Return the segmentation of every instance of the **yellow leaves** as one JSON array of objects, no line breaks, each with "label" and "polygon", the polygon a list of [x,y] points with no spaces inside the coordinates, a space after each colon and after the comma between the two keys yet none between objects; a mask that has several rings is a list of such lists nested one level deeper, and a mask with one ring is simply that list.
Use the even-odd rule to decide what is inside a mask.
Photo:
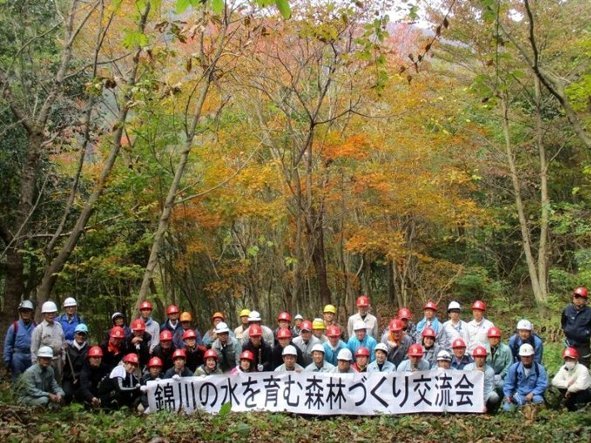
[{"label": "yellow leaves", "polygon": [[389,259],[393,260],[402,255],[404,251],[404,237],[401,232],[391,230],[385,225],[381,223],[366,227],[361,226],[352,230],[352,234],[346,242],[346,250],[353,253],[368,254],[375,256],[384,256]]},{"label": "yellow leaves", "polygon": [[321,150],[323,157],[328,160],[344,159],[357,160],[364,160],[369,156],[369,152],[372,148],[372,145],[364,134],[354,134],[343,140],[331,140],[326,142],[318,143],[316,147]]}]

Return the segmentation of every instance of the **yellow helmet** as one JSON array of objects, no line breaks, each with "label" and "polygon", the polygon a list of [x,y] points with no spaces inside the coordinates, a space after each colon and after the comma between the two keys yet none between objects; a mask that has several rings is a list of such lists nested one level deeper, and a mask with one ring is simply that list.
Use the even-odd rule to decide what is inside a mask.
[{"label": "yellow helmet", "polygon": [[187,321],[191,322],[192,320],[192,316],[190,312],[185,312],[187,311],[183,312],[182,312],[180,316],[180,321],[183,322]]},{"label": "yellow helmet", "polygon": [[317,330],[323,330],[325,329],[325,325],[323,320],[318,318],[313,320],[312,329]]},{"label": "yellow helmet", "polygon": [[248,309],[242,309],[240,312],[239,316],[241,317],[248,316],[246,317],[250,316],[250,310]]},{"label": "yellow helmet", "polygon": [[323,313],[329,313],[336,314],[336,307],[333,305],[329,304],[324,307]]}]

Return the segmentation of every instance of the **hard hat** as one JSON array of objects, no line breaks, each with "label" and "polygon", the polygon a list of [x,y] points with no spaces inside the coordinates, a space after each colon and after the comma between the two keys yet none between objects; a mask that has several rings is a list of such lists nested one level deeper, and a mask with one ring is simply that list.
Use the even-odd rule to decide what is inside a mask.
[{"label": "hard hat", "polygon": [[217,324],[215,328],[215,332],[219,334],[228,333],[229,333],[229,329],[228,325],[224,322],[222,321]]},{"label": "hard hat", "polygon": [[21,301],[18,307],[18,310],[34,310],[34,308],[33,303],[29,300],[25,300]]},{"label": "hard hat", "polygon": [[328,304],[327,306],[326,304],[323,310],[323,313],[329,313],[336,314],[336,308],[334,305]]},{"label": "hard hat", "polygon": [[356,306],[359,307],[368,307],[370,304],[369,296],[368,298],[366,295],[362,295],[358,297],[356,301]]},{"label": "hard hat", "polygon": [[239,317],[243,317],[246,316],[246,317],[250,316],[250,310],[248,309],[242,309],[240,312]]},{"label": "hard hat", "polygon": [[486,311],[486,305],[483,301],[479,300],[477,300],[472,304],[471,309],[473,310],[477,310]]},{"label": "hard hat", "polygon": [[332,326],[329,326],[326,333],[327,337],[340,337],[342,332],[340,328],[339,327],[335,325],[330,325]]},{"label": "hard hat", "polygon": [[531,344],[527,343],[525,343],[520,346],[519,351],[519,356],[533,356],[535,353],[534,349]]},{"label": "hard hat", "polygon": [[497,327],[493,326],[488,330],[487,334],[488,338],[501,338],[501,330]]},{"label": "hard hat", "polygon": [[354,331],[361,330],[366,330],[367,328],[366,324],[365,323],[363,320],[358,320],[354,322],[353,329]]},{"label": "hard hat", "polygon": [[486,347],[478,345],[480,346],[476,346],[473,351],[472,354],[473,357],[482,357],[486,358],[487,354],[487,352]]},{"label": "hard hat", "polygon": [[88,328],[86,324],[82,323],[79,323],[75,328],[74,332],[77,333],[82,333],[87,335],[88,333]]},{"label": "hard hat", "polygon": [[318,343],[314,345],[311,350],[312,353],[317,351],[320,352],[325,353],[325,350],[323,345],[319,343]]},{"label": "hard hat", "polygon": [[452,349],[457,348],[466,348],[466,344],[464,340],[461,338],[457,338],[453,340],[452,345]]},{"label": "hard hat", "polygon": [[377,344],[374,349],[374,352],[379,350],[382,351],[387,354],[388,352],[388,348],[386,344],[380,342],[380,343]]},{"label": "hard hat", "polygon": [[530,331],[533,329],[533,325],[532,324],[529,320],[526,319],[522,319],[518,321],[516,329],[519,330],[526,330]]},{"label": "hard hat", "polygon": [[452,357],[448,351],[446,350],[441,350],[437,355],[436,359],[438,360],[436,361],[452,361]]},{"label": "hard hat", "polygon": [[103,356],[103,352],[101,347],[99,346],[93,346],[88,350],[87,357],[88,358],[102,358]]},{"label": "hard hat", "polygon": [[219,312],[215,312],[212,316],[212,320],[216,319],[217,318],[221,318],[219,319],[224,320],[225,318],[223,313],[218,311]]},{"label": "hard hat", "polygon": [[166,314],[167,316],[175,314],[178,314],[180,311],[177,305],[172,304],[168,306],[166,310]]},{"label": "hard hat", "polygon": [[323,320],[319,318],[316,318],[313,320],[312,327],[315,330],[324,330],[326,329],[325,324]]},{"label": "hard hat", "polygon": [[213,349],[209,349],[205,352],[204,356],[204,360],[206,360],[208,358],[213,358],[217,361],[218,360],[218,356],[217,352]]},{"label": "hard hat", "polygon": [[136,319],[131,322],[131,327],[132,331],[144,331],[146,330],[146,326],[144,320],[140,318]]},{"label": "hard hat", "polygon": [[148,362],[147,366],[148,368],[155,367],[163,367],[163,363],[161,359],[158,357],[152,357]]},{"label": "hard hat", "polygon": [[357,349],[355,353],[355,358],[362,356],[363,357],[370,357],[370,352],[368,348],[362,346]]},{"label": "hard hat", "polygon": [[179,321],[182,322],[191,322],[192,320],[192,316],[190,312],[185,312],[187,311],[183,312],[180,315]]},{"label": "hard hat", "polygon": [[430,300],[424,305],[423,310],[431,309],[432,310],[437,311],[437,304]]},{"label": "hard hat", "polygon": [[449,312],[455,310],[461,311],[461,307],[460,304],[456,301],[453,301],[449,303],[447,310]]},{"label": "hard hat", "polygon": [[125,332],[123,328],[119,326],[114,326],[110,331],[110,337],[113,338],[124,339],[125,337]]},{"label": "hard hat", "polygon": [[247,350],[241,353],[239,359],[241,360],[245,359],[250,361],[254,363],[255,359],[254,355],[251,351]]},{"label": "hard hat", "polygon": [[113,323],[117,318],[125,318],[125,315],[123,313],[119,312],[114,312],[111,317]]},{"label": "hard hat", "polygon": [[48,346],[41,346],[38,351],[37,353],[37,357],[53,358],[54,354],[52,348]]},{"label": "hard hat", "polygon": [[407,308],[405,307],[403,307],[398,310],[397,317],[401,320],[410,320],[412,317],[411,311]]},{"label": "hard hat", "polygon": [[192,329],[188,329],[184,331],[182,336],[182,340],[191,339],[196,339],[196,334],[194,330]]},{"label": "hard hat", "polygon": [[340,360],[351,361],[353,358],[351,351],[347,348],[342,348],[337,355],[337,360]]},{"label": "hard hat", "polygon": [[76,307],[77,305],[76,299],[72,297],[68,297],[64,300],[63,305],[64,308],[71,307]]},{"label": "hard hat", "polygon": [[125,355],[123,359],[124,364],[125,363],[129,363],[139,365],[139,359],[137,354],[135,353],[130,353],[126,355]]},{"label": "hard hat", "polygon": [[283,349],[282,354],[282,356],[290,355],[293,356],[297,356],[297,352],[296,348],[292,345],[288,345]]},{"label": "hard hat", "polygon": [[296,314],[294,318],[294,320],[303,320],[303,316],[300,314]]},{"label": "hard hat", "polygon": [[57,306],[53,301],[47,301],[42,304],[42,308],[41,312],[44,313],[55,313],[58,311]]},{"label": "hard hat", "polygon": [[288,328],[279,328],[279,330],[277,332],[277,339],[291,339],[292,337],[292,333],[290,329]]},{"label": "hard hat", "polygon": [[436,338],[436,334],[434,330],[430,327],[425,327],[421,334],[423,338],[426,337],[430,337],[434,339]]},{"label": "hard hat", "polygon": [[185,349],[178,349],[173,352],[172,358],[173,362],[174,360],[179,358],[186,359],[186,353]]},{"label": "hard hat", "polygon": [[248,322],[261,322],[261,317],[259,312],[255,311],[251,311],[248,318]]},{"label": "hard hat", "polygon": [[254,324],[248,328],[248,333],[249,337],[261,337],[263,333],[262,327],[260,325]]},{"label": "hard hat", "polygon": [[141,303],[139,308],[140,312],[142,310],[153,310],[153,308],[152,304],[148,301],[145,301]]},{"label": "hard hat", "polygon": [[586,298],[588,297],[588,292],[586,287],[579,287],[574,290],[573,295],[577,296],[577,295],[581,297]]},{"label": "hard hat", "polygon": [[395,332],[402,331],[403,329],[403,325],[402,321],[396,318],[394,319],[393,319],[389,322],[389,326],[388,328],[390,332]]},{"label": "hard hat", "polygon": [[277,320],[278,321],[284,321],[291,322],[291,315],[287,312],[282,312],[278,315]]},{"label": "hard hat", "polygon": [[572,347],[567,347],[569,348],[564,349],[562,356],[563,359],[568,357],[569,358],[575,359],[577,360],[579,359],[579,355],[578,350]]},{"label": "hard hat", "polygon": [[312,322],[311,322],[308,320],[304,320],[301,325],[300,330],[302,331],[306,331],[311,332],[312,330]]},{"label": "hard hat", "polygon": [[161,331],[159,337],[161,342],[164,341],[172,341],[173,337],[173,335],[171,331],[167,329]]},{"label": "hard hat", "polygon": [[408,350],[408,356],[413,357],[423,357],[424,353],[423,348],[420,344],[416,343],[410,346]]}]

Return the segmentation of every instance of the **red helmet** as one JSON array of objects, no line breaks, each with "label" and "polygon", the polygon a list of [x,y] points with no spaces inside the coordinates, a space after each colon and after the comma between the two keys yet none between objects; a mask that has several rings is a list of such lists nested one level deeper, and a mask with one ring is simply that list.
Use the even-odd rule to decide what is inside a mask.
[{"label": "red helmet", "polygon": [[581,297],[586,298],[588,297],[588,292],[586,287],[578,287],[574,290],[573,295],[577,295]]},{"label": "red helmet", "polygon": [[144,320],[140,319],[137,319],[132,321],[131,326],[132,331],[145,331],[146,327]]},{"label": "red helmet", "polygon": [[173,352],[172,359],[173,361],[179,358],[187,359],[186,358],[186,353],[185,349],[178,349]]},{"label": "red helmet", "polygon": [[153,307],[151,303],[147,301],[141,302],[139,310],[153,310]]},{"label": "red helmet", "polygon": [[308,320],[304,320],[301,325],[300,328],[301,331],[309,331],[311,332],[313,328],[312,322]]},{"label": "red helmet", "polygon": [[405,307],[403,307],[398,310],[397,317],[402,320],[407,319],[405,320],[410,320],[412,317],[411,311],[407,308]]},{"label": "red helmet", "polygon": [[327,328],[327,332],[326,333],[327,337],[340,337],[342,332],[340,328],[339,327],[335,325],[332,325]]},{"label": "red helmet", "polygon": [[174,314],[178,314],[180,311],[177,305],[172,304],[167,307],[166,312],[167,316]]},{"label": "red helmet", "polygon": [[278,316],[277,321],[284,321],[291,322],[291,315],[287,312],[281,312]]},{"label": "red helmet", "polygon": [[432,328],[428,327],[426,327],[422,332],[422,334],[421,334],[423,338],[426,337],[430,337],[434,339],[436,338],[436,334],[434,330]]},{"label": "red helmet", "polygon": [[486,347],[478,345],[480,346],[476,346],[473,351],[472,354],[473,357],[482,357],[486,358],[487,356],[487,352]]},{"label": "red helmet", "polygon": [[392,332],[402,331],[403,329],[403,325],[402,321],[397,318],[393,318],[389,323],[389,331]]},{"label": "red helmet", "polygon": [[110,336],[111,338],[115,338],[124,339],[125,337],[125,332],[123,328],[119,326],[114,326],[110,331]]},{"label": "red helmet", "polygon": [[166,329],[160,332],[160,341],[172,341],[173,337],[173,335],[171,331]]},{"label": "red helmet", "polygon": [[501,338],[501,330],[497,327],[493,326],[488,330],[487,335],[490,338]]},{"label": "red helmet", "polygon": [[483,301],[479,300],[476,300],[472,305],[471,309],[473,310],[477,310],[486,311],[486,305]]},{"label": "red helmet", "polygon": [[457,348],[466,348],[466,344],[464,340],[461,338],[456,338],[452,343],[452,349]]},{"label": "red helmet", "polygon": [[219,319],[224,320],[225,318],[223,313],[218,311],[219,312],[214,312],[214,314],[212,316],[212,321],[217,318],[221,318]]},{"label": "red helmet", "polygon": [[562,356],[563,359],[567,357],[572,358],[577,360],[579,359],[579,355],[578,351],[574,348],[573,347],[569,347],[565,349],[564,350]]},{"label": "red helmet", "polygon": [[277,339],[291,339],[292,337],[292,333],[290,329],[288,328],[279,328],[279,330],[277,332]]},{"label": "red helmet", "polygon": [[367,307],[370,305],[370,301],[368,296],[364,295],[362,295],[358,297],[356,301],[356,306],[359,307]]},{"label": "red helmet", "polygon": [[204,356],[204,360],[206,360],[208,358],[214,358],[217,362],[218,358],[218,355],[216,351],[212,349],[208,349],[205,353]]},{"label": "red helmet", "polygon": [[155,367],[163,367],[163,363],[161,359],[158,357],[152,357],[148,362],[147,366],[148,368]]},{"label": "red helmet", "polygon": [[368,357],[370,357],[370,352],[368,348],[364,347],[359,347],[355,353],[355,357],[363,356]]},{"label": "red helmet", "polygon": [[240,355],[240,360],[246,359],[252,362],[256,361],[255,360],[254,354],[251,351],[247,350],[245,351],[243,351]]},{"label": "red helmet", "polygon": [[123,362],[126,363],[130,363],[134,364],[139,365],[139,358],[137,354],[133,353],[129,353],[123,358]]},{"label": "red helmet", "polygon": [[408,356],[413,357],[423,357],[424,353],[423,348],[420,344],[413,344],[409,347],[408,352]]},{"label": "red helmet", "polygon": [[102,358],[103,356],[103,352],[101,347],[99,346],[93,346],[88,350],[87,357],[90,358],[92,357],[97,358]]},{"label": "red helmet", "polygon": [[194,330],[192,329],[188,329],[184,331],[182,336],[182,340],[191,339],[196,339],[196,334]]},{"label": "red helmet", "polygon": [[260,337],[263,335],[263,331],[261,326],[257,324],[252,324],[248,329],[248,333],[249,337]]},{"label": "red helmet", "polygon": [[430,300],[424,305],[423,310],[431,309],[432,310],[437,311],[437,304]]}]

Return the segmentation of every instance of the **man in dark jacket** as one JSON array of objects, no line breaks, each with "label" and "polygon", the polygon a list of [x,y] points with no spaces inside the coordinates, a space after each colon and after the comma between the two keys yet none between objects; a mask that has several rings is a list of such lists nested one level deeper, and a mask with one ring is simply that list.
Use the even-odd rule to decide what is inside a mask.
[{"label": "man in dark jacket", "polygon": [[85,404],[85,406],[92,408],[98,408],[101,406],[100,393],[100,385],[103,380],[109,376],[109,370],[106,365],[102,362],[103,352],[100,346],[93,346],[88,350],[87,357],[87,361],[82,368],[80,372],[80,387],[76,394],[77,400]]},{"label": "man in dark jacket", "polygon": [[254,324],[249,327],[249,341],[243,346],[242,350],[245,351],[247,350],[252,352],[255,357],[254,366],[257,372],[271,371],[272,348],[262,339],[263,332],[261,326]]},{"label": "man in dark jacket", "polygon": [[591,308],[587,307],[588,293],[587,288],[583,287],[579,287],[574,290],[572,303],[567,306],[562,313],[561,324],[563,330],[566,337],[567,345],[576,349],[580,356],[579,362],[589,368],[591,360]]},{"label": "man in dark jacket", "polygon": [[80,386],[80,373],[85,362],[88,349],[87,341],[88,329],[84,322],[76,326],[74,333],[74,338],[72,342],[68,344],[64,354],[66,360],[64,365],[62,387],[65,393],[65,402],[70,403],[73,399],[76,392]]}]

